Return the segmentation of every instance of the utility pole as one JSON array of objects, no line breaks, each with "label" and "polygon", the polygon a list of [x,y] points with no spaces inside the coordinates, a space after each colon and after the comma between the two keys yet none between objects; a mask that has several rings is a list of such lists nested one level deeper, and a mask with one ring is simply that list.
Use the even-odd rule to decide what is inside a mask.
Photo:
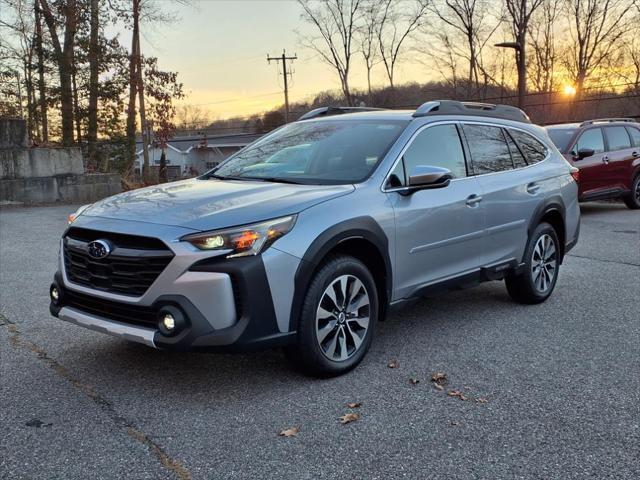
[{"label": "utility pole", "polygon": [[289,109],[288,86],[288,78],[292,73],[287,68],[287,61],[292,61],[297,59],[297,55],[291,56],[286,56],[286,52],[284,49],[282,55],[277,57],[272,57],[267,54],[267,60],[270,65],[271,60],[277,62],[277,63],[282,62],[284,85],[285,107],[285,123],[288,123],[289,119]]},{"label": "utility pole", "polygon": [[524,43],[516,42],[504,42],[493,45],[497,47],[514,49],[516,56],[516,63],[518,75],[518,107],[523,110],[524,106],[526,93],[526,71],[525,48]]}]

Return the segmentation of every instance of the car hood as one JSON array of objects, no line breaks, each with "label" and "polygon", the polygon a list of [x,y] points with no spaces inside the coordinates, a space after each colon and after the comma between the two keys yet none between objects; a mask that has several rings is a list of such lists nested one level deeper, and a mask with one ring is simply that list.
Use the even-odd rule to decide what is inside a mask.
[{"label": "car hood", "polygon": [[301,185],[256,181],[242,181],[207,179],[192,179],[148,187],[119,194],[93,204],[83,212],[82,216],[90,216],[177,226],[203,231],[250,223],[296,213],[324,201],[353,192],[355,188],[351,185]]}]

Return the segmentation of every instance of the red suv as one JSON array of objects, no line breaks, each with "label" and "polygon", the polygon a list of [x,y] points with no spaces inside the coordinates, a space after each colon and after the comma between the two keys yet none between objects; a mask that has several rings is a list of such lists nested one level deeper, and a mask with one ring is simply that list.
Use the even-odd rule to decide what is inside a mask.
[{"label": "red suv", "polygon": [[612,118],[591,120],[580,123],[562,124],[547,126],[546,129],[550,137],[559,150],[571,164],[579,169],[579,200],[584,201],[618,198],[622,199],[630,209],[640,209],[640,124],[631,119],[620,119]]}]

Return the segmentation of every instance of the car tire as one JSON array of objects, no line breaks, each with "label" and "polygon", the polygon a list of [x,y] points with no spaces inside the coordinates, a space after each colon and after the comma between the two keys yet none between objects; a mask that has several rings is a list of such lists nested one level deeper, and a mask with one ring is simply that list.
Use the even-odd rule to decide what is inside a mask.
[{"label": "car tire", "polygon": [[624,201],[629,209],[640,209],[640,174],[638,174],[633,181],[631,186],[631,190],[629,194],[624,197]]},{"label": "car tire", "polygon": [[553,292],[558,277],[561,254],[561,248],[556,231],[550,224],[543,222],[537,226],[530,236],[524,255],[524,271],[518,274],[507,275],[505,281],[508,292],[512,299],[522,304],[537,304],[545,301]]},{"label": "car tire", "polygon": [[377,289],[372,275],[364,263],[353,257],[345,255],[331,256],[325,261],[313,277],[306,293],[298,325],[296,343],[286,348],[285,353],[290,362],[297,368],[307,374],[322,377],[336,376],[347,372],[359,364],[369,349],[380,310]]}]

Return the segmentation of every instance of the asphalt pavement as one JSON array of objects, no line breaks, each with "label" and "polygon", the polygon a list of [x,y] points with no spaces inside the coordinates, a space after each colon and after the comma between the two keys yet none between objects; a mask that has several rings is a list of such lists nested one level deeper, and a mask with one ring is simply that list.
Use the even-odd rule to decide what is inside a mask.
[{"label": "asphalt pavement", "polygon": [[[541,306],[521,306],[510,301],[502,282],[487,283],[476,288],[421,301],[393,313],[378,326],[372,348],[359,368],[342,377],[326,380],[309,379],[290,369],[280,351],[225,355],[162,352],[94,332],[54,319],[48,314],[48,287],[56,267],[59,237],[72,206],[0,209],[0,479],[117,479],[320,478],[575,479],[594,478],[631,479],[640,477],[640,214],[615,203],[583,204],[581,241],[565,260],[554,295]],[[435,372],[445,373],[448,382],[440,391],[430,379]],[[348,413],[359,413],[359,420],[343,425],[338,418]],[[279,431],[298,426],[298,436],[280,437]]]}]

